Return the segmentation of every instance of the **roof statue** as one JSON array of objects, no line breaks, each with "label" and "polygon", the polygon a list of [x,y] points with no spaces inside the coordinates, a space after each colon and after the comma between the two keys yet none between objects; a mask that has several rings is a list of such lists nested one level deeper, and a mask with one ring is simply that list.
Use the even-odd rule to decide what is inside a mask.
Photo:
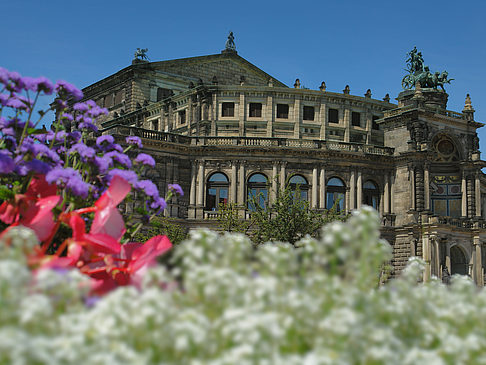
[{"label": "roof statue", "polygon": [[448,79],[448,71],[439,72],[437,71],[433,73],[430,70],[428,66],[424,65],[424,61],[421,52],[418,52],[416,46],[407,55],[407,67],[406,71],[410,73],[402,78],[402,87],[405,89],[411,89],[419,82],[422,88],[430,88],[437,89],[439,86],[445,93],[444,84],[449,83],[455,79]]},{"label": "roof statue", "polygon": [[230,51],[236,51],[236,47],[234,41],[234,36],[232,31],[229,32],[228,38],[225,45],[225,50]]},{"label": "roof statue", "polygon": [[148,48],[142,48],[144,49],[138,48],[137,48],[134,54],[134,59],[139,60],[149,60],[146,54],[148,52]]}]

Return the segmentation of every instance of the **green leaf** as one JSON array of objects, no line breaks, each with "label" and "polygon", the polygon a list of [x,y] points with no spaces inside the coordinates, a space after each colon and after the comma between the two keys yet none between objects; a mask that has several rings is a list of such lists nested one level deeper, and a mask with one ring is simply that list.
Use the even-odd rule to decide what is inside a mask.
[{"label": "green leaf", "polygon": [[4,185],[1,185],[0,188],[0,199],[3,200],[7,200],[13,198],[15,195],[13,190]]}]

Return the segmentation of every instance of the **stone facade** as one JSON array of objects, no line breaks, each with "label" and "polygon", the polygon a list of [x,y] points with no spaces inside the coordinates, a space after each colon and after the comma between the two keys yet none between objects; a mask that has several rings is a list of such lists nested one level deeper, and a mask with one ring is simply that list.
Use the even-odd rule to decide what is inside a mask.
[{"label": "stone facade", "polygon": [[132,65],[84,89],[85,96],[110,110],[110,114],[101,121],[100,130],[122,141],[127,134],[142,137],[145,150],[156,158],[157,165],[149,174],[163,194],[168,183],[179,183],[187,194],[170,202],[167,215],[179,218],[191,226],[210,225],[218,215],[218,202],[235,202],[243,219],[249,217],[248,194],[263,193],[271,206],[277,184],[290,177],[297,179],[304,198],[309,200],[312,209],[324,210],[338,200],[340,209],[347,211],[359,208],[364,204],[372,205],[379,211],[383,221],[382,234],[393,247],[395,275],[402,270],[411,256],[422,256],[427,263],[426,278],[435,275],[446,280],[451,273],[470,274],[479,285],[483,285],[486,232],[485,214],[486,180],[481,170],[484,165],[480,158],[476,129],[484,125],[475,121],[469,96],[463,113],[447,111],[447,93],[433,89],[407,90],[398,95],[398,105],[385,100],[372,99],[370,90],[363,97],[351,95],[347,87],[340,93],[326,91],[324,82],[318,90],[301,89],[298,79],[292,89],[288,87],[231,51],[225,50],[221,54],[160,62],[134,61]]}]

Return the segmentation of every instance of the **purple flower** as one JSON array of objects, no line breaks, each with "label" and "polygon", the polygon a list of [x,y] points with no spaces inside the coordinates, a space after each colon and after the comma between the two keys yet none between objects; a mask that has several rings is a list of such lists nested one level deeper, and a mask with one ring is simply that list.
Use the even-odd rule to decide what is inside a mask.
[{"label": "purple flower", "polygon": [[1,152],[0,150],[0,173],[4,174],[8,174],[12,172],[14,170],[15,166],[14,160],[8,155],[8,151],[6,151],[2,150]]},{"label": "purple flower", "polygon": [[127,181],[134,186],[135,186],[138,180],[138,177],[136,173],[132,171],[126,170],[117,169],[113,169],[108,172],[107,176],[109,182],[115,176],[119,176],[123,178]]},{"label": "purple flower", "polygon": [[154,210],[158,209],[160,210],[158,211],[163,210],[167,207],[166,201],[162,198],[160,197],[150,204],[150,208],[154,209]]},{"label": "purple flower", "polygon": [[9,74],[8,70],[5,69],[0,67],[0,82],[4,84],[7,84],[9,79]]},{"label": "purple flower", "polygon": [[51,95],[54,89],[54,85],[47,78],[43,77],[36,78],[28,77],[23,77],[23,81],[25,86],[25,89],[30,90],[35,92],[39,91],[39,92],[43,91],[46,95]]},{"label": "purple flower", "polygon": [[112,165],[113,164],[111,159],[109,158],[95,156],[94,159],[94,163],[97,167],[99,171],[100,174],[105,174]]},{"label": "purple flower", "polygon": [[42,76],[38,78],[37,77],[38,91],[43,91],[46,95],[50,95],[52,94],[54,90],[54,86],[51,81],[46,78]]},{"label": "purple flower", "polygon": [[130,136],[126,137],[126,143],[131,145],[135,145],[139,148],[143,148],[143,146],[139,137],[135,136]]},{"label": "purple flower", "polygon": [[81,111],[83,112],[88,111],[89,107],[90,106],[86,103],[75,103],[73,107],[74,110],[77,111]]},{"label": "purple flower", "polygon": [[109,135],[102,135],[96,139],[96,145],[100,146],[101,147],[104,142],[105,142],[111,145],[112,144],[114,143],[114,139],[113,136]]},{"label": "purple flower", "polygon": [[31,137],[27,137],[23,142],[20,148],[20,151],[25,154],[26,153],[31,153],[34,158],[39,157],[46,157],[54,162],[58,162],[60,158],[57,153],[49,149],[49,147],[41,143],[36,143]]},{"label": "purple flower", "polygon": [[48,172],[46,176],[46,181],[49,183],[55,183],[58,185],[64,184],[65,187],[71,190],[74,195],[79,196],[83,198],[87,198],[91,185],[83,181],[78,171],[71,168],[65,168],[57,167]]},{"label": "purple flower", "polygon": [[74,143],[78,142],[81,138],[82,136],[81,132],[77,131],[74,131],[67,134],[67,141],[70,143]]},{"label": "purple flower", "polygon": [[79,124],[78,128],[80,129],[84,129],[88,131],[98,132],[98,130],[97,126],[92,123],[88,122],[83,122]]},{"label": "purple flower", "polygon": [[159,192],[156,186],[152,181],[148,180],[142,180],[137,183],[135,187],[139,190],[144,190],[145,194],[151,197],[155,200],[159,197]]},{"label": "purple flower", "polygon": [[50,171],[52,167],[47,163],[43,161],[36,159],[34,159],[30,161],[25,163],[25,166],[28,170],[33,171],[39,174],[46,174]]},{"label": "purple flower", "polygon": [[126,155],[117,151],[112,151],[105,154],[105,157],[110,158],[111,158],[127,168],[131,168],[132,164],[130,158]]},{"label": "purple flower", "polygon": [[6,106],[8,101],[10,97],[8,94],[0,93],[0,103],[2,106]]},{"label": "purple flower", "polygon": [[55,86],[55,90],[59,93],[61,94],[64,92],[73,97],[76,101],[82,99],[83,97],[83,93],[73,85],[63,80],[58,80]]},{"label": "purple flower", "polygon": [[150,166],[151,167],[155,167],[155,160],[149,155],[144,153],[140,153],[135,159],[134,161],[137,163],[141,163],[141,164]]},{"label": "purple flower", "polygon": [[182,196],[184,195],[183,191],[180,185],[178,184],[168,184],[168,188],[169,190],[174,192]]},{"label": "purple flower", "polygon": [[84,143],[77,143],[72,146],[68,151],[68,153],[76,153],[76,152],[84,159],[89,159],[94,157],[96,153],[94,149],[85,145]]}]

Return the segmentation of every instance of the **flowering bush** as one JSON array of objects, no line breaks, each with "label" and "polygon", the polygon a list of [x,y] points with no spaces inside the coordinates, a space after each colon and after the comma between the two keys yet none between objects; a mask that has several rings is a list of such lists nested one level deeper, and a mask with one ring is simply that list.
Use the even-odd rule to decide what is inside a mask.
[{"label": "flowering bush", "polygon": [[[128,229],[117,207],[133,189],[137,190],[145,202],[138,212],[149,219],[165,208],[166,204],[154,183],[141,178],[146,167],[155,167],[155,160],[147,154],[139,153],[131,159],[132,151],[143,147],[139,137],[127,136],[125,148],[115,142],[112,136],[102,135],[95,139],[92,133],[97,132],[96,118],[108,112],[91,101],[79,102],[83,96],[82,92],[66,81],[59,81],[55,84],[44,78],[22,77],[17,73],[0,68],[0,203],[0,219],[7,227],[0,235],[5,237],[19,225],[32,229],[39,243],[27,252],[27,262],[31,268],[42,269],[47,267],[64,270],[73,267],[92,278],[91,293],[102,294],[120,285],[137,284],[143,271],[155,262],[155,258],[169,249],[171,245],[167,237],[157,236],[148,240],[145,244],[130,242],[142,224],[128,220]],[[49,110],[38,111],[40,118],[34,122],[33,118],[36,102],[41,94],[57,95]],[[38,128],[39,123],[48,111],[55,112],[56,118],[50,131]],[[182,194],[180,187],[175,183],[169,187],[168,197],[176,193]]]},{"label": "flowering bush", "polygon": [[0,311],[0,363],[187,364],[428,364],[477,364],[485,362],[486,344],[486,328],[481,325],[486,306],[486,291],[477,289],[468,278],[456,276],[449,287],[437,281],[417,285],[424,263],[413,259],[403,276],[379,288],[380,263],[390,258],[390,247],[379,239],[379,219],[373,210],[365,208],[344,223],[336,222],[325,226],[321,239],[304,238],[294,247],[287,243],[261,245],[255,249],[247,237],[237,234],[220,235],[204,230],[193,232],[191,239],[173,248],[170,269],[160,266],[148,270],[138,289],[132,286],[121,287],[94,301],[88,295],[85,278],[74,271],[44,269],[34,272],[28,270],[24,255],[35,243],[35,235],[26,228],[15,228],[8,233],[9,246],[0,245],[0,296],[3,302]]}]

